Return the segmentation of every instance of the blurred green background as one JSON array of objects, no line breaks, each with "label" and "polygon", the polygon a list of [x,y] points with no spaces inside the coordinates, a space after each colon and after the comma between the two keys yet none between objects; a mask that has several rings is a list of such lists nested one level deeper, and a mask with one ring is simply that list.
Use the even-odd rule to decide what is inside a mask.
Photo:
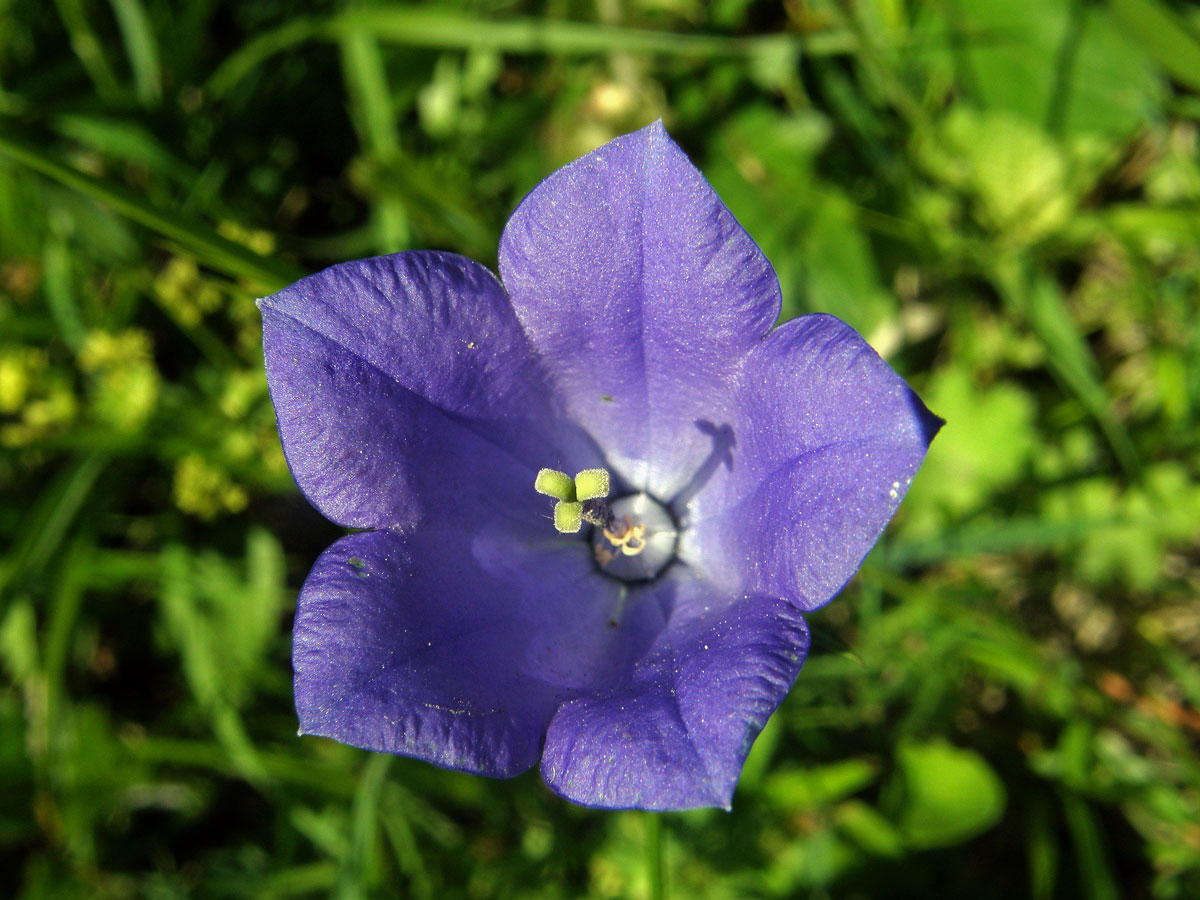
[{"label": "blurred green background", "polygon": [[[787,0],[496,0],[411,4],[205,0],[6,0],[0,20],[0,897],[638,898],[655,890],[654,833],[660,825],[668,886],[676,898],[1200,897],[1200,432],[1200,8],[1158,0]],[[948,422],[893,526],[840,598],[813,617],[820,646],[751,753],[732,811],[663,815],[585,811],[549,795],[535,774],[497,783],[297,736],[291,702],[289,626],[296,592],[315,556],[340,533],[300,499],[285,469],[263,376],[256,298],[334,261],[411,247],[453,249],[492,265],[506,214],[542,176],[603,141],[660,117],[775,263],[787,315],[828,310],[858,327]]]}]

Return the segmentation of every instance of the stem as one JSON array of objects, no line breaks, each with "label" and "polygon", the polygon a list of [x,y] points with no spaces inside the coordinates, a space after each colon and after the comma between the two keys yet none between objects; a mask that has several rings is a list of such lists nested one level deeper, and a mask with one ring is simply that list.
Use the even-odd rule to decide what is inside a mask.
[{"label": "stem", "polygon": [[667,900],[666,865],[663,830],[661,820],[661,813],[649,812],[645,814],[646,852],[646,859],[651,900]]}]

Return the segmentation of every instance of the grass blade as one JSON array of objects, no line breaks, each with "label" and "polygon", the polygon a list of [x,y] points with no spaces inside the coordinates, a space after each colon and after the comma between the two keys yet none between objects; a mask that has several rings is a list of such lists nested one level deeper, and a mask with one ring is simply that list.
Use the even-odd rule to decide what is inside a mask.
[{"label": "grass blade", "polygon": [[70,37],[71,46],[83,66],[96,89],[98,95],[103,98],[113,98],[119,90],[117,81],[101,49],[101,43],[89,25],[83,5],[79,0],[56,0],[59,16]]},{"label": "grass blade", "polygon": [[[341,38],[342,66],[356,125],[360,133],[360,139],[374,158],[385,162],[398,157],[400,146],[385,69],[377,43],[366,29],[358,28],[346,32]],[[404,206],[393,197],[381,196],[376,201],[374,221],[377,248],[385,252],[394,252],[408,245],[408,221]]]},{"label": "grass blade", "polygon": [[100,451],[80,459],[44,490],[29,515],[29,525],[0,572],[0,594],[20,577],[43,567],[60,545],[72,523],[89,496],[98,478],[108,463],[108,456]]},{"label": "grass blade", "polygon": [[277,290],[296,280],[304,274],[277,260],[263,257],[244,247],[225,238],[206,226],[154,208],[126,189],[78,171],[58,162],[11,134],[0,134],[0,154],[95,200],[193,253],[206,264],[231,276],[245,279],[257,290],[267,293]]},{"label": "grass blade", "polygon": [[149,18],[140,0],[110,0],[134,77],[135,91],[139,101],[144,105],[149,106],[157,102],[161,97],[160,62],[157,44]]},{"label": "grass blade", "polygon": [[840,30],[826,30],[810,35],[772,35],[741,37],[711,34],[688,34],[579,22],[525,18],[507,18],[495,21],[438,9],[393,6],[354,9],[325,20],[298,20],[257,37],[225,60],[208,81],[207,89],[219,97],[272,55],[315,39],[338,39],[345,34],[363,30],[380,40],[403,45],[462,50],[485,50],[526,55],[588,56],[618,51],[651,55],[757,59],[777,56],[781,45],[815,55],[839,55],[851,52],[855,45],[851,36]]},{"label": "grass blade", "polygon": [[76,301],[74,284],[72,280],[70,251],[66,240],[57,235],[45,242],[42,257],[44,272],[44,292],[49,310],[63,340],[73,350],[78,352],[82,347],[87,335],[87,329]]}]

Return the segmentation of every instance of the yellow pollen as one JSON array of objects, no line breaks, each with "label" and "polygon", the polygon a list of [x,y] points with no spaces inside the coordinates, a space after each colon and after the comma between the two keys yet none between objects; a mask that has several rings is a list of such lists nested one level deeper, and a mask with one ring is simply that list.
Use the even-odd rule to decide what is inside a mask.
[{"label": "yellow pollen", "polygon": [[604,529],[603,535],[614,547],[618,547],[623,555],[630,556],[635,556],[639,554],[646,548],[647,544],[645,536],[646,528],[644,524],[631,525],[627,520],[621,519],[616,523],[618,530]]}]

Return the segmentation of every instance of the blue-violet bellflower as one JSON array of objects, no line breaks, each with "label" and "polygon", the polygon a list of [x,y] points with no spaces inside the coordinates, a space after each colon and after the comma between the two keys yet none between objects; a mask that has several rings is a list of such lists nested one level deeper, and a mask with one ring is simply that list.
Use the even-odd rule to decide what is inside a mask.
[{"label": "blue-violet bellflower", "polygon": [[658,122],[607,144],[549,176],[515,209],[500,238],[499,278],[474,261],[445,252],[405,252],[333,266],[261,301],[267,376],[286,459],[303,494],[329,520],[355,530],[322,553],[301,590],[294,628],[295,699],[301,732],[485,776],[511,777],[538,764],[549,788],[575,803],[608,808],[728,807],[749,747],[796,678],[810,644],[804,613],[826,604],[848,581],[893,515],[941,423],[854,330],[829,315],[805,315],[773,328],[781,309],[780,285],[765,256]]}]

